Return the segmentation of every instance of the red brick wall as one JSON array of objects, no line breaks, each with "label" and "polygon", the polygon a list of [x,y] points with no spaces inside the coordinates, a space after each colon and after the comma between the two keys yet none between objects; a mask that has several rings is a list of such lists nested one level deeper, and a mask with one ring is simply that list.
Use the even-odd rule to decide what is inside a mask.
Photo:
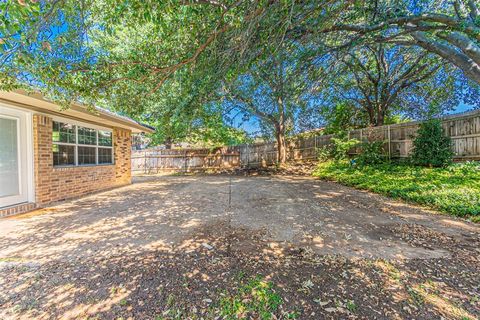
[{"label": "red brick wall", "polygon": [[113,132],[114,140],[114,152],[115,174],[116,182],[122,184],[129,184],[131,181],[131,131],[118,128],[115,128]]},{"label": "red brick wall", "polygon": [[112,165],[90,166],[66,167],[54,167],[53,162],[52,139],[52,118],[42,115],[34,115],[33,120],[35,185],[36,203],[40,205],[52,202],[80,196],[89,193],[127,184],[131,183],[131,166],[130,162],[131,150],[131,131],[119,128],[114,128],[113,133],[115,163]]}]

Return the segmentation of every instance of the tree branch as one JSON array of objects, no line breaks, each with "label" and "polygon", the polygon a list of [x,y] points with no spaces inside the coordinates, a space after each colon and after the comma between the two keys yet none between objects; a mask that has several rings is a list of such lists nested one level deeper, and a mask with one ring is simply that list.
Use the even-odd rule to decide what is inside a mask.
[{"label": "tree branch", "polygon": [[181,1],[182,6],[183,5],[211,5],[219,7],[225,10],[227,7],[225,4],[215,0],[185,0]]},{"label": "tree branch", "polygon": [[[350,31],[364,34],[383,30],[394,25],[400,26],[413,25],[418,25],[421,23],[429,22],[438,23],[448,26],[453,29],[464,32],[474,37],[478,40],[480,40],[480,28],[474,24],[469,22],[461,21],[444,14],[426,13],[425,14],[404,16],[388,19],[377,24],[370,25],[366,24],[359,24],[355,25],[349,24],[337,24],[325,29],[321,30],[322,33],[326,33],[334,31]],[[434,25],[429,27],[435,27]]]},{"label": "tree branch", "polygon": [[423,33],[419,32],[413,32],[411,35],[419,46],[429,51],[437,54],[443,58],[450,62],[459,68],[464,71],[465,75],[480,84],[480,66],[475,63],[474,61],[464,54],[455,50],[448,46],[439,42],[428,39]]},{"label": "tree branch", "polygon": [[470,10],[469,14],[473,22],[473,23],[477,23],[477,19],[480,15],[480,10],[477,6],[474,0],[468,0],[467,4]]},{"label": "tree branch", "polygon": [[478,65],[480,66],[480,48],[472,41],[469,38],[458,32],[453,32],[449,33],[445,32],[438,32],[437,36],[447,41],[458,48]]}]

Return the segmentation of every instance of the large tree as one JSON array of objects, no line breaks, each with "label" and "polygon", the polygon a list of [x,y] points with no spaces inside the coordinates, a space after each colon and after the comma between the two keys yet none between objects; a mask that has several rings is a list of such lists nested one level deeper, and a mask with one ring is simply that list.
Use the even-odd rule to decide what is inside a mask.
[{"label": "large tree", "polygon": [[80,97],[94,101],[102,97],[110,98],[121,92],[126,85],[136,87],[137,96],[148,99],[177,74],[187,69],[199,71],[205,75],[211,73],[229,74],[247,69],[251,61],[268,54],[285,40],[287,30],[311,16],[321,14],[326,17],[338,7],[323,6],[332,0],[321,3],[312,0],[303,2],[292,1],[182,0],[163,1],[143,0],[91,0],[17,1],[0,2],[2,11],[0,29],[0,69],[4,86],[20,82],[33,84],[56,95],[69,99]]},{"label": "large tree", "polygon": [[[159,127],[158,140],[171,141],[192,133],[191,129],[197,123],[210,123],[204,116],[205,105],[217,91],[220,83],[228,83],[242,74],[248,73],[251,66],[262,60],[266,61],[286,40],[287,31],[294,25],[313,16],[335,11],[338,7],[323,7],[327,2],[336,3],[332,0],[321,3],[312,0],[301,2],[294,1],[182,0],[163,1],[123,0],[63,0],[38,2],[28,0],[0,2],[3,14],[0,26],[0,59],[1,87],[7,90],[25,84],[32,85],[55,99],[64,101],[66,106],[70,101],[79,99],[86,103],[97,104],[101,102],[105,106],[135,117],[142,115],[143,120]],[[276,130],[284,136],[284,124],[279,124]]]},{"label": "large tree", "polygon": [[169,105],[162,107],[155,105],[147,106],[142,113],[136,117],[156,128],[155,133],[150,136],[152,145],[156,145],[163,144],[168,149],[181,142],[186,142],[191,145],[203,147],[213,147],[229,145],[238,145],[250,141],[245,130],[237,128],[227,121],[223,115],[223,110],[219,109],[217,105],[210,103],[206,103],[201,107],[191,108],[184,102],[180,101],[180,105]]},{"label": "large tree", "polygon": [[[285,38],[304,39],[332,44],[337,48],[354,46],[360,42],[393,42],[397,44],[418,46],[440,56],[459,68],[474,81],[480,83],[479,15],[478,0],[404,0],[342,1],[338,0],[318,1],[256,1],[176,0],[172,1],[114,0],[56,0],[50,1],[12,0],[0,2],[0,52],[0,69],[5,83],[10,84],[20,77],[27,81],[34,77],[46,87],[63,86],[57,94],[86,95],[101,94],[119,83],[140,81],[143,85],[142,96],[146,96],[160,87],[177,72],[187,67],[202,66],[202,61],[213,58],[219,61],[215,67],[231,73],[231,67],[238,69],[249,65],[250,60],[270,51],[264,48],[278,46]],[[115,37],[137,33],[146,26],[151,29],[146,31],[140,44],[128,55],[119,55],[115,48],[105,47],[92,49],[90,44],[101,35],[109,34]]]},{"label": "large tree", "polygon": [[332,57],[334,66],[331,71],[330,79],[324,88],[328,103],[332,105],[347,101],[364,113],[371,126],[380,126],[384,124],[387,117],[400,113],[416,116],[420,116],[424,113],[450,110],[458,104],[461,95],[460,88],[456,87],[456,81],[460,76],[453,68],[441,64],[440,58],[418,49],[380,44],[372,44],[352,49],[346,52]]},{"label": "large tree", "polygon": [[[105,102],[107,106],[130,114],[147,112],[158,123],[168,123],[168,119],[179,112],[189,115],[202,114],[203,105],[212,99],[220,83],[231,83],[242,74],[249,74],[262,62],[268,61],[287,43],[301,43],[303,48],[320,47],[323,53],[342,52],[360,45],[391,42],[416,47],[435,53],[460,68],[468,76],[479,83],[476,73],[478,46],[478,13],[476,1],[456,1],[454,6],[444,0],[400,1],[385,0],[365,1],[316,0],[298,1],[256,0],[252,1],[182,0],[161,1],[151,0],[37,0],[0,1],[0,87],[7,90],[27,83],[65,102],[78,98],[87,103]],[[300,56],[297,64],[312,63],[311,56]]]},{"label": "large tree", "polygon": [[251,67],[247,73],[225,83],[222,89],[220,102],[229,113],[233,110],[238,110],[243,115],[254,117],[259,120],[262,127],[273,133],[277,144],[278,162],[284,164],[287,156],[286,141],[287,135],[294,130],[296,116],[308,106],[309,98],[306,94],[311,83],[308,79],[308,65],[301,62],[302,49],[291,43],[284,45],[266,59],[259,60]]}]

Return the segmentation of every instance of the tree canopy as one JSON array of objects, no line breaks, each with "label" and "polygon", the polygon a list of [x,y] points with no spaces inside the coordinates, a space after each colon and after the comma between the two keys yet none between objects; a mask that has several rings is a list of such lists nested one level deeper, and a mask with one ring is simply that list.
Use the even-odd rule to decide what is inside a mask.
[{"label": "tree canopy", "polygon": [[[356,4],[346,7],[332,24],[322,29],[320,33],[331,34],[329,44],[338,47],[346,47],[355,46],[358,42],[369,43],[377,42],[391,43],[409,46],[417,46],[426,51],[436,54],[463,71],[465,75],[477,83],[480,83],[480,12],[478,0],[427,0],[419,1],[403,0],[399,1],[381,0],[356,2]],[[307,27],[299,31],[300,35],[311,34],[318,36],[318,32]]]},{"label": "tree canopy", "polygon": [[259,60],[251,66],[247,73],[239,76],[232,81],[226,81],[222,87],[220,102],[228,113],[236,109],[240,114],[258,118],[263,126],[264,131],[271,132],[277,141],[278,159],[283,163],[286,158],[286,136],[293,131],[299,114],[306,109],[309,99],[309,87],[313,84],[308,78],[309,70],[311,65],[302,59],[305,49],[293,43],[284,43],[277,51],[263,60]]},{"label": "tree canopy", "polygon": [[392,116],[401,114],[414,118],[420,118],[437,115],[443,112],[452,110],[462,101],[463,91],[463,78],[456,69],[447,64],[443,64],[439,57],[415,48],[380,43],[376,43],[357,47],[336,55],[331,56],[327,63],[332,66],[329,70],[329,74],[318,80],[323,82],[320,91],[321,100],[320,104],[324,106],[346,103],[358,110],[367,124],[374,126],[382,125]]},{"label": "tree canopy", "polygon": [[[478,4],[475,0],[404,0],[326,1],[262,0],[247,1],[221,0],[174,0],[164,1],[142,0],[10,0],[0,2],[0,88],[8,90],[20,87],[32,87],[65,104],[75,99],[88,104],[99,104],[158,126],[157,142],[179,140],[195,135],[198,139],[236,141],[240,134],[225,121],[233,102],[236,107],[242,105],[239,97],[254,97],[256,101],[275,101],[277,113],[269,113],[277,119],[284,113],[284,119],[274,125],[270,117],[260,116],[258,105],[245,112],[260,118],[262,126],[271,127],[273,132],[287,134],[291,123],[294,132],[317,121],[315,117],[329,100],[330,108],[357,100],[352,106],[376,112],[368,121],[375,125],[381,124],[385,116],[433,107],[444,110],[465,98],[467,102],[478,101],[478,86],[480,82],[480,24]],[[272,82],[274,74],[280,77],[283,84],[292,83],[291,87],[277,88],[278,79]],[[248,94],[242,90],[249,81],[254,85]],[[275,130],[275,126],[285,121],[284,129]],[[280,67],[271,64],[283,56]],[[277,108],[281,95],[284,112]],[[325,95],[326,89],[338,94]],[[456,98],[446,97],[449,92]]]}]

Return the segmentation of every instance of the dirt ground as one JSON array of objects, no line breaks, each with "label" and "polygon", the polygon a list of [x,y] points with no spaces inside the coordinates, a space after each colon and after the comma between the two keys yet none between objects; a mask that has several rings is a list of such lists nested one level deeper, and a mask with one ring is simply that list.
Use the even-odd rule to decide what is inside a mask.
[{"label": "dirt ground", "polygon": [[[458,219],[434,213],[380,196],[308,177],[280,176],[184,176],[138,177],[134,184],[14,217],[0,219],[0,319],[228,319],[224,301],[235,295],[249,279],[260,277],[272,285],[272,290],[282,299],[278,307],[271,310],[272,318],[327,319],[474,319],[480,318],[480,226]],[[237,317],[266,318],[252,310],[237,313]],[[238,303],[250,303],[253,298],[244,293]]]}]

